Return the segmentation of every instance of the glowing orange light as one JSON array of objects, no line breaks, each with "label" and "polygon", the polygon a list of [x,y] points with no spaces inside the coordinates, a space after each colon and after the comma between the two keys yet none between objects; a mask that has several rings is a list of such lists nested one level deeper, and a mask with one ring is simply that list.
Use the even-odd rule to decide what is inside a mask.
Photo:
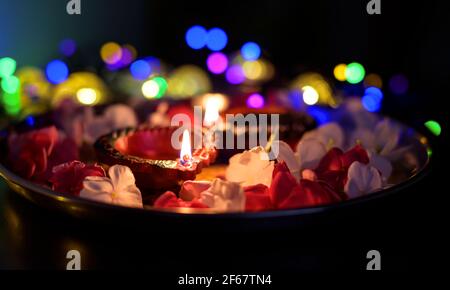
[{"label": "glowing orange light", "polygon": [[184,130],[182,138],[182,141],[180,155],[180,163],[183,165],[188,165],[192,160],[192,153],[191,144],[190,135],[188,130]]}]

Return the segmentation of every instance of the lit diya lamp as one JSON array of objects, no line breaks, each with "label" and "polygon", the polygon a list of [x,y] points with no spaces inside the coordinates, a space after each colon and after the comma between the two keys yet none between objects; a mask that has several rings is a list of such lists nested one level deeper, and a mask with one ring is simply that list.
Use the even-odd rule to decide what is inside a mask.
[{"label": "lit diya lamp", "polygon": [[217,157],[217,150],[215,144],[215,131],[217,130],[221,120],[219,112],[219,103],[215,99],[211,98],[206,102],[205,107],[205,116],[203,121],[202,132],[202,136],[203,144],[202,148],[194,150],[194,155],[197,156],[207,165],[214,163]]},{"label": "lit diya lamp", "polygon": [[[172,137],[176,130],[180,130],[180,128],[174,127],[166,127],[164,128],[151,128],[129,129],[119,130],[99,138],[94,145],[97,155],[98,160],[102,163],[111,166],[117,164],[128,166],[132,170],[135,177],[137,186],[142,189],[155,190],[165,190],[178,187],[184,180],[194,180],[201,171],[204,166],[208,166],[211,162],[209,152],[201,149],[192,154],[191,149],[191,136],[187,130],[182,133],[181,150],[177,150],[171,143]],[[197,154],[207,152],[202,155]]]}]

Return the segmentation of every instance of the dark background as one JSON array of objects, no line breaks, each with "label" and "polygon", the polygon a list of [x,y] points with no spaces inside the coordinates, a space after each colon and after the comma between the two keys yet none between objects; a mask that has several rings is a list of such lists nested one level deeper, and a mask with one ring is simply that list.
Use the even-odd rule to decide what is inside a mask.
[{"label": "dark background", "polygon": [[[363,270],[365,265],[365,253],[372,248],[381,248],[386,256],[386,268],[393,270],[415,269],[420,266],[415,259],[420,255],[433,256],[431,248],[423,240],[430,241],[435,239],[430,227],[441,220],[434,206],[441,203],[445,190],[438,185],[445,163],[443,156],[447,146],[448,110],[447,106],[450,60],[450,11],[444,1],[382,1],[382,15],[367,15],[366,8],[367,1],[267,1],[194,1],[82,0],[82,16],[68,16],[65,11],[66,1],[12,1],[0,0],[0,56],[13,56],[20,66],[31,64],[41,66],[58,55],[57,47],[60,40],[67,37],[75,39],[86,62],[97,63],[100,45],[109,40],[136,45],[141,55],[155,55],[174,65],[193,63],[203,65],[207,51],[196,52],[188,48],[184,41],[184,33],[190,25],[198,24],[208,27],[221,27],[228,33],[229,41],[226,52],[238,50],[244,41],[253,40],[262,45],[265,55],[276,65],[278,81],[291,79],[301,71],[316,70],[331,78],[334,66],[339,63],[357,61],[363,64],[368,71],[380,74],[386,85],[390,75],[404,73],[411,83],[407,95],[397,96],[389,94],[387,88],[383,112],[399,119],[421,131],[423,122],[433,118],[443,125],[443,135],[431,140],[435,147],[435,161],[430,175],[418,185],[403,193],[363,208],[352,210],[319,220],[311,227],[285,231],[250,234],[213,234],[202,229],[184,245],[185,235],[174,232],[167,234],[126,232],[113,226],[93,225],[82,223],[41,210],[14,196],[4,187],[0,192],[0,201],[3,217],[0,221],[0,268],[62,268],[66,243],[76,242],[85,251],[90,268],[151,268],[176,269],[181,271],[218,269],[224,271],[243,268],[257,271],[325,269],[342,270],[348,269]],[[206,241],[212,241],[207,248],[214,249],[212,242],[229,249],[213,260],[199,247]],[[242,239],[243,246],[236,252],[225,244]],[[120,257],[112,259],[109,252],[120,252]],[[161,252],[161,248],[169,255],[167,259]]]}]

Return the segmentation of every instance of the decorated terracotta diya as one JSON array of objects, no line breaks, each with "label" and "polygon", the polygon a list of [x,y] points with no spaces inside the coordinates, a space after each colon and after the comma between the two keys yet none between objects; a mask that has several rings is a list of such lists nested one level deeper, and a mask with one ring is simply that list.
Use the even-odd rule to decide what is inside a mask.
[{"label": "decorated terracotta diya", "polygon": [[183,181],[195,179],[197,174],[201,172],[202,168],[214,162],[217,154],[215,148],[209,149],[203,148],[195,150],[191,155],[190,136],[183,133],[182,151],[174,149],[171,143],[172,134],[179,128],[175,127],[165,127],[163,128],[152,128],[124,129],[115,131],[98,139],[94,145],[98,160],[102,163],[111,166],[117,164],[128,166],[132,170],[139,188],[151,190],[165,190],[169,188],[175,188],[180,185]]}]

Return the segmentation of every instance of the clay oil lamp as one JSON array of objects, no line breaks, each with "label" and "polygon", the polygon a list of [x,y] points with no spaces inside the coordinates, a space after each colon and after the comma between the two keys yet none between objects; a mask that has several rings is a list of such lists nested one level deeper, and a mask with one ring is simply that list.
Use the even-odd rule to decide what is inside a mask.
[{"label": "clay oil lamp", "polygon": [[208,154],[201,155],[201,150],[192,154],[191,149],[191,136],[187,130],[183,132],[181,146],[181,150],[176,150],[171,143],[172,134],[181,128],[173,127],[166,127],[164,128],[149,128],[129,129],[119,130],[99,138],[94,146],[96,151],[98,160],[102,163],[111,166],[117,164],[128,166],[132,170],[135,177],[137,186],[142,189],[152,191],[165,190],[178,187],[184,180],[194,180],[203,167],[212,163]]}]

